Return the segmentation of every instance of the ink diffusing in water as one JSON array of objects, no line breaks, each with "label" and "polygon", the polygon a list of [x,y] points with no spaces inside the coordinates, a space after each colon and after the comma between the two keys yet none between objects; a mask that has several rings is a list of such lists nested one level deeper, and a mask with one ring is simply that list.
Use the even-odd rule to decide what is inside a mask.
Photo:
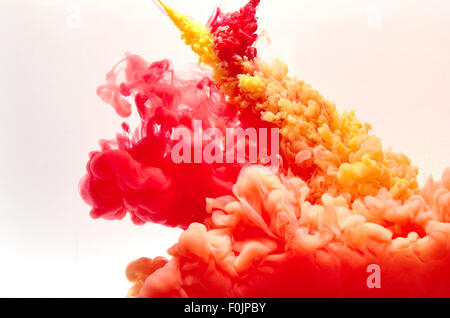
[{"label": "ink diffusing in water", "polygon": [[[268,64],[259,58],[255,46],[257,26],[256,10],[260,0],[251,0],[238,11],[227,14],[217,8],[205,27],[162,3],[162,7],[181,33],[183,39],[199,57],[199,67],[188,76],[175,71],[168,60],[149,63],[137,55],[127,55],[106,75],[106,83],[98,88],[97,94],[115,109],[119,116],[127,117],[137,110],[141,125],[133,131],[125,123],[115,139],[100,142],[101,149],[90,154],[87,171],[80,184],[81,196],[92,207],[91,217],[120,220],[128,213],[135,224],[154,222],[184,229],[177,243],[168,250],[170,258],[142,258],[129,263],[126,277],[134,284],[128,294],[132,297],[441,297],[450,297],[450,167],[445,170],[440,181],[429,180],[422,189],[417,184],[417,169],[404,154],[383,149],[381,140],[370,133],[371,125],[361,123],[352,112],[338,112],[334,104],[304,82],[289,76],[287,66],[278,59]],[[213,128],[225,135],[227,130],[253,129],[278,129],[280,166],[276,170],[259,157],[255,161],[173,162],[171,154],[180,144],[173,134],[182,127],[192,137],[184,140],[183,149],[206,149],[210,140],[205,134],[198,141],[197,132]],[[240,145],[245,149],[246,160],[253,144],[248,135],[236,134],[235,146],[229,150],[221,138],[216,142],[217,150],[231,151],[233,159]],[[367,288],[367,269],[372,263],[380,267],[383,275],[383,288]],[[273,141],[265,147],[272,149]]]}]

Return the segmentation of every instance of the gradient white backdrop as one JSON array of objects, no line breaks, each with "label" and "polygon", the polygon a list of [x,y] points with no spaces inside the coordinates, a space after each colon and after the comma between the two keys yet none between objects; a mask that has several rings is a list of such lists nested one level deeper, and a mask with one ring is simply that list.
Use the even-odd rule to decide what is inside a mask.
[{"label": "gradient white backdrop", "polygon": [[[121,119],[95,95],[97,85],[102,84],[105,74],[127,51],[141,55],[150,61],[169,58],[179,67],[197,60],[179,39],[179,33],[150,0],[69,1],[65,0],[0,0],[0,297],[123,297],[130,286],[125,277],[125,269],[128,262],[138,257],[164,255],[181,231],[150,224],[139,227],[132,225],[128,217],[120,222],[89,219],[89,208],[78,195],[78,183],[84,171],[89,151],[97,149],[97,139],[113,137],[120,128]],[[267,35],[258,42],[260,55],[268,60],[277,56],[289,64],[291,74],[310,83],[328,98],[336,102],[339,109],[355,109],[359,118],[373,124],[375,133],[383,139],[384,145],[407,154],[420,169],[420,181],[430,174],[437,178],[450,163],[450,1],[446,0],[279,0],[263,0],[259,11],[260,27]],[[215,5],[222,4],[225,9],[235,9],[245,1],[185,0],[166,0],[168,4],[205,23]]]}]

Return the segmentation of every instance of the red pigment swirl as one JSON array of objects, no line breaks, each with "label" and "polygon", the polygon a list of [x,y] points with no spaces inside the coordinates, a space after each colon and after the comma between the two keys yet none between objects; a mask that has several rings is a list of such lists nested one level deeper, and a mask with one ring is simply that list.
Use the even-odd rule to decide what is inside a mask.
[{"label": "red pigment swirl", "polygon": [[[295,165],[285,160],[285,169],[276,173],[260,165],[205,163],[174,163],[170,155],[178,142],[172,135],[176,128],[186,128],[191,136],[197,134],[196,119],[202,122],[202,130],[215,127],[225,135],[226,129],[272,127],[247,109],[245,114],[231,106],[203,69],[192,73],[192,78],[186,79],[175,73],[167,60],[149,64],[136,55],[127,55],[107,76],[106,84],[98,88],[98,95],[113,107],[120,116],[129,117],[132,111],[132,98],[141,120],[141,126],[132,134],[127,124],[122,124],[123,132],[110,141],[100,141],[101,151],[91,152],[86,174],[80,185],[83,199],[92,206],[91,217],[120,220],[128,211],[134,223],[155,222],[186,229],[168,252],[171,258],[142,258],[130,263],[127,269],[127,278],[134,284],[129,293],[133,297],[398,297],[450,296],[450,262],[450,168],[445,171],[441,181],[430,180],[421,191],[402,201],[392,196],[388,188],[380,187],[378,193],[353,199],[346,193],[339,195],[330,190],[325,193],[316,191],[317,185],[308,183],[308,179],[315,178],[321,184],[321,175],[313,176],[317,169],[329,169],[328,164],[334,160],[334,154],[319,145],[315,148],[296,144]],[[256,51],[253,47],[257,26],[255,12],[260,0],[251,1],[237,12],[224,14],[218,8],[208,23],[214,42],[214,50],[220,60],[219,70],[229,77],[221,85],[239,74],[246,74],[243,61],[253,61],[257,68]],[[382,285],[373,289],[368,270],[375,264],[382,273]],[[284,91],[290,79],[273,78],[271,83],[275,101],[281,97],[275,88]],[[186,142],[189,149],[195,148],[195,137]],[[315,102],[312,98],[306,111],[314,111]],[[248,151],[249,143],[244,138],[233,145],[244,143]],[[117,67],[123,63],[127,64],[122,73]],[[205,148],[206,140],[201,139],[201,149]],[[276,73],[283,77],[288,76],[282,71]],[[309,133],[300,129],[292,133]],[[119,84],[122,74],[125,79]]]},{"label": "red pigment swirl", "polygon": [[[80,190],[83,198],[92,208],[90,215],[94,218],[121,219],[129,212],[132,220],[136,225],[151,222],[184,228],[194,221],[202,222],[206,216],[205,207],[205,198],[229,194],[239,172],[243,164],[199,163],[174,163],[170,155],[172,149],[178,141],[171,138],[173,129],[179,127],[187,128],[194,134],[193,120],[201,120],[203,129],[214,127],[222,131],[224,137],[226,128],[248,127],[270,127],[254,115],[240,113],[226,102],[225,98],[203,70],[199,70],[193,74],[191,79],[186,79],[174,73],[167,60],[149,64],[137,55],[128,55],[125,59],[119,62],[106,76],[106,84],[99,87],[97,93],[106,102],[112,105],[118,114],[123,117],[130,116],[132,107],[128,99],[134,96],[134,102],[141,120],[141,127],[131,134],[128,125],[124,123],[122,127],[124,132],[117,135],[115,139],[100,142],[101,150],[92,152],[87,167],[87,172],[80,184]],[[123,63],[127,64],[123,72],[124,82],[118,84],[118,79],[123,73],[118,69]],[[193,150],[194,136],[189,146]],[[202,150],[206,146],[203,139]]]},{"label": "red pigment swirl", "polygon": [[[449,275],[450,257],[449,249],[450,227],[448,223],[450,215],[450,167],[445,171],[440,182],[429,180],[422,194],[413,196],[404,203],[394,200],[384,189],[375,197],[368,196],[346,207],[341,198],[334,198],[327,194],[322,197],[323,205],[313,205],[309,203],[309,188],[301,178],[274,175],[260,166],[254,165],[242,169],[231,195],[207,200],[206,208],[209,215],[204,224],[194,223],[180,235],[178,242],[169,249],[170,259],[139,259],[129,264],[126,277],[135,284],[129,294],[135,297],[408,297],[448,297],[450,293]],[[389,206],[390,214],[399,216],[406,211],[412,214],[409,222],[422,229],[421,234],[411,231],[407,228],[399,228],[396,237],[391,236],[391,231],[381,225],[366,222],[361,215],[351,214],[351,209],[365,208],[369,215],[384,205]],[[380,270],[379,287],[373,289],[369,270],[375,264]],[[317,217],[317,222],[310,222],[306,220]],[[359,225],[357,219],[363,219]]]},{"label": "red pigment swirl", "polygon": [[243,7],[239,11],[227,13],[223,13],[218,7],[208,22],[208,26],[214,38],[214,44],[217,55],[221,61],[229,63],[227,67],[231,67],[230,71],[233,71],[232,67],[237,67],[244,57],[250,60],[256,57],[257,51],[253,45],[257,38],[256,32],[258,28],[256,14],[256,9],[261,0],[251,0]]}]

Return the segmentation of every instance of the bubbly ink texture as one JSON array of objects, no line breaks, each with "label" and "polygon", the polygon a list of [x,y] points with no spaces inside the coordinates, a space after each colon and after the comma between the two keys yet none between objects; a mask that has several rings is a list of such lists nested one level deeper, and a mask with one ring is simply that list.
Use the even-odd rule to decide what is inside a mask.
[{"label": "bubbly ink texture", "polygon": [[[91,217],[119,220],[129,213],[134,223],[154,222],[186,229],[168,251],[170,258],[140,258],[127,267],[127,279],[134,284],[128,294],[133,297],[450,297],[450,168],[444,170],[441,181],[429,180],[422,189],[417,184],[417,169],[406,155],[383,148],[380,139],[370,133],[371,126],[358,120],[353,112],[338,112],[335,105],[306,83],[289,76],[287,65],[278,60],[268,63],[261,60],[254,45],[258,28],[256,13],[260,0],[251,0],[238,11],[227,14],[217,8],[205,27],[160,2],[169,17],[181,32],[181,37],[199,57],[200,67],[186,78],[174,71],[167,60],[150,64],[135,55],[128,55],[106,75],[106,83],[96,91],[102,99],[113,106],[118,115],[128,118],[135,107],[141,119],[141,126],[133,132],[126,124],[114,140],[101,141],[101,150],[92,152],[87,167],[87,173],[80,183],[82,198],[92,206]],[[195,120],[202,120],[202,128],[279,128],[281,166],[275,170],[261,164],[215,163],[174,163],[169,155],[177,141],[173,138],[173,130],[183,126],[193,133]],[[382,288],[371,289],[366,286],[367,267],[375,263],[382,269]]]}]

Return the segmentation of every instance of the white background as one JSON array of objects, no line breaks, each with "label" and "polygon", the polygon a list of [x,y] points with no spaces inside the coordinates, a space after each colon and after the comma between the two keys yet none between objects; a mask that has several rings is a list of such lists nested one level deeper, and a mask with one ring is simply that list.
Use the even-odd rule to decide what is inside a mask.
[{"label": "white background", "polygon": [[[90,220],[88,207],[78,195],[78,181],[84,173],[89,151],[97,149],[97,139],[113,137],[120,129],[121,119],[116,116],[112,108],[100,101],[95,94],[96,87],[103,83],[104,75],[127,51],[141,55],[150,61],[168,58],[180,67],[197,59],[180,41],[178,32],[150,0],[71,1],[53,0],[0,0],[0,297],[123,297],[130,286],[125,277],[125,269],[128,262],[142,256],[152,257],[162,255],[175,241],[181,231],[150,224],[139,227],[132,225],[128,217],[121,221]],[[383,139],[385,145],[407,154],[420,169],[421,183],[429,173],[438,178],[450,161],[450,100],[450,2],[446,0],[394,0],[390,1],[362,0],[313,0],[283,1],[263,0],[259,12],[260,26],[268,36],[258,43],[260,55],[268,60],[277,56],[288,63],[291,74],[310,83],[328,98],[336,102],[339,109],[355,109],[359,118],[373,124],[375,133]],[[166,0],[168,4],[202,22],[206,21],[217,1]],[[245,1],[221,1],[225,8],[235,9]]]}]

